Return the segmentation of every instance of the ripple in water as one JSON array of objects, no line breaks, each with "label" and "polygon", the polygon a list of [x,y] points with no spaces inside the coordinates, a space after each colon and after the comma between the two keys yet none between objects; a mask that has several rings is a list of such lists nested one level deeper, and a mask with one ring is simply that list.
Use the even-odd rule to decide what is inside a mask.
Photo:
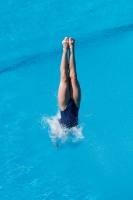
[{"label": "ripple in water", "polygon": [[77,126],[69,129],[65,127],[63,127],[59,124],[58,120],[60,117],[60,113],[58,112],[55,116],[49,117],[43,116],[42,118],[42,122],[43,128],[46,128],[48,125],[49,131],[49,135],[51,139],[51,140],[56,147],[61,143],[66,143],[64,142],[70,141],[74,143],[78,142],[79,141],[84,138],[83,134],[82,133],[82,126],[80,125]]}]

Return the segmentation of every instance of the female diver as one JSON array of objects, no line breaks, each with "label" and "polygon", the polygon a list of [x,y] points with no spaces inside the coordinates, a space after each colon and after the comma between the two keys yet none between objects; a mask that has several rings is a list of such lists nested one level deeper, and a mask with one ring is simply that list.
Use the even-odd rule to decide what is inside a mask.
[{"label": "female diver", "polygon": [[[58,93],[58,100],[61,114],[61,118],[59,120],[60,125],[67,128],[71,128],[77,126],[78,124],[78,113],[80,105],[81,97],[81,91],[79,83],[77,79],[76,67],[74,51],[74,43],[75,43],[74,39],[66,37],[65,37],[63,41],[62,42],[63,47],[63,51],[60,69],[61,74],[61,78]],[[68,51],[69,53],[69,63],[68,60]]]}]

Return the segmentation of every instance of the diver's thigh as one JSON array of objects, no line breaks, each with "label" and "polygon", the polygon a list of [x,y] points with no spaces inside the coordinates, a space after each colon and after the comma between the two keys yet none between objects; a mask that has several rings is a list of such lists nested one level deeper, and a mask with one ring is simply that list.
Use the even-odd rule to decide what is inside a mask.
[{"label": "diver's thigh", "polygon": [[72,80],[71,78],[71,80],[70,84],[71,82],[70,87],[70,93],[71,97],[78,108],[79,106],[80,108],[81,94],[81,90],[80,85],[77,79],[76,80]]},{"label": "diver's thigh", "polygon": [[58,94],[58,98],[59,106],[62,111],[65,110],[65,109],[67,106],[70,99],[70,93],[69,86],[69,82],[67,82],[61,81],[59,87]]}]

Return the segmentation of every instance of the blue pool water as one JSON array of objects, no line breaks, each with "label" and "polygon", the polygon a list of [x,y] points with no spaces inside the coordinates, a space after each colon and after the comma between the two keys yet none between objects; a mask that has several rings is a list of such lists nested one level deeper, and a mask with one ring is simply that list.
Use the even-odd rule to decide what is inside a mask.
[{"label": "blue pool water", "polygon": [[[4,200],[8,199],[13,200],[56,200],[133,200],[133,12],[133,3],[131,0],[113,1],[115,0],[65,1],[49,1],[35,0],[24,1],[2,0],[0,10],[0,105],[0,199]],[[51,134],[51,128],[56,129],[55,117],[58,113],[57,91],[60,78],[59,75],[59,69],[62,49],[61,42],[65,36],[74,37],[76,41],[76,57],[78,77],[82,88],[82,98],[79,116],[80,124],[78,129],[70,135],[58,131],[60,142],[59,149],[55,148]]]}]

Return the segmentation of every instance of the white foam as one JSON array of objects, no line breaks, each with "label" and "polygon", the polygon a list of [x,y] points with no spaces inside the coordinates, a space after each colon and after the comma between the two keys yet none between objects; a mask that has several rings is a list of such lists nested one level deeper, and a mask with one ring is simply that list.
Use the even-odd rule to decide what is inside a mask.
[{"label": "white foam", "polygon": [[75,127],[69,129],[61,126],[58,121],[58,120],[60,117],[59,111],[55,116],[49,117],[43,116],[42,119],[42,124],[44,128],[49,127],[49,135],[53,143],[54,143],[57,147],[59,143],[63,143],[67,141],[71,141],[75,143],[84,138],[83,134],[82,133],[82,126],[79,125]]}]

